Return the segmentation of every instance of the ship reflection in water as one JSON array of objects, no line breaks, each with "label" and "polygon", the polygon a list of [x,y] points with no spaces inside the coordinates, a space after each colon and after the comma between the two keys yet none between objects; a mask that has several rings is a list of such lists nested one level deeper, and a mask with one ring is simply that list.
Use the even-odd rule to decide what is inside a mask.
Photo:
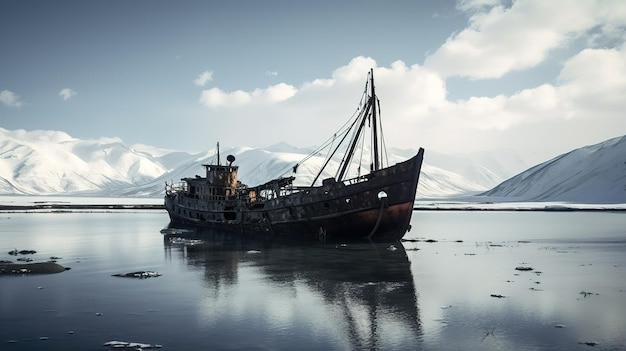
[{"label": "ship reflection in water", "polygon": [[[274,344],[263,347],[284,348],[296,341],[318,344],[301,345],[306,349],[329,348],[405,349],[418,344],[422,335],[414,283],[407,254],[401,243],[387,244],[365,242],[342,244],[286,244],[247,238],[198,228],[189,230],[170,228],[165,232],[164,243],[168,255],[182,257],[192,269],[203,270],[206,292],[199,317],[207,327],[243,332],[249,337],[259,335],[259,339],[270,338]],[[310,340],[302,340],[304,335],[310,335]]]}]

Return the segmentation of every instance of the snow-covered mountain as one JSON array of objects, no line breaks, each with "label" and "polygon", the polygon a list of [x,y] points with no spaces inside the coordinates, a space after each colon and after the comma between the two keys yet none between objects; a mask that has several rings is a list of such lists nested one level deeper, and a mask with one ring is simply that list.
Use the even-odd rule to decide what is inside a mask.
[{"label": "snow-covered mountain", "polygon": [[511,177],[527,169],[533,163],[511,150],[505,149],[497,150],[459,154],[452,155],[439,153],[431,150],[428,155],[428,164],[444,170],[458,174],[466,179],[470,179],[477,183],[490,189]]},{"label": "snow-covered mountain", "polygon": [[[130,146],[115,138],[103,138],[96,140],[79,140],[59,131],[12,131],[0,128],[0,195],[26,194],[31,195],[86,195],[104,197],[132,196],[159,197],[163,194],[165,182],[177,182],[182,178],[203,174],[202,164],[216,162],[216,149],[194,154],[160,149],[144,145]],[[526,170],[530,164],[512,151],[500,150],[496,152],[450,155],[445,155],[427,149],[418,188],[418,198],[441,198],[475,194],[483,201],[565,201],[583,203],[626,203],[626,135],[572,151]],[[234,147],[221,149],[223,165],[228,154],[236,155],[235,165],[239,165],[239,179],[247,185],[258,185],[279,176],[290,176],[294,165],[299,164],[296,175],[296,184],[310,185],[317,174],[316,170],[325,162],[326,154],[315,154],[304,163],[298,163],[312,153],[313,149],[297,148],[282,142],[265,148]],[[414,155],[416,150],[389,149],[388,165],[405,160]],[[340,160],[330,160],[328,171],[318,179],[334,176]],[[367,173],[364,165],[360,174]]]},{"label": "snow-covered mountain", "polygon": [[553,159],[535,166],[506,181],[487,192],[480,194],[495,199],[514,201],[561,201],[581,203],[626,203],[626,135],[605,141],[601,143],[580,148],[559,156]]},{"label": "snow-covered mountain", "polygon": [[74,138],[63,132],[51,131],[27,131],[21,130],[11,131],[0,128],[0,194],[62,194],[84,192],[98,192],[104,194],[115,189],[131,185],[144,183],[151,180],[167,171],[160,160],[147,153],[134,150],[117,139],[81,140]]},{"label": "snow-covered mountain", "polygon": [[[157,197],[162,196],[165,182],[176,182],[183,178],[203,173],[202,164],[215,162],[216,149],[194,154],[184,152],[160,149],[144,145],[127,145],[115,138],[103,138],[96,140],[80,140],[60,131],[12,131],[0,128],[0,194],[120,196],[130,196]],[[455,195],[476,193],[490,189],[501,180],[516,173],[505,168],[511,155],[504,156],[490,164],[478,162],[465,155],[455,156],[436,154],[427,150],[418,189],[418,197],[423,198],[434,198]],[[281,175],[291,175],[293,166],[310,154],[314,149],[297,148],[282,142],[265,148],[234,147],[221,149],[222,164],[229,153],[236,156],[235,164],[239,166],[239,179],[247,185],[257,185]],[[310,185],[327,155],[318,154],[298,166],[296,184]],[[391,149],[388,155],[388,164],[394,164],[407,159],[415,154],[416,150]],[[335,176],[339,160],[331,160],[327,172],[321,175],[319,179]],[[361,175],[367,172],[363,166]]]}]

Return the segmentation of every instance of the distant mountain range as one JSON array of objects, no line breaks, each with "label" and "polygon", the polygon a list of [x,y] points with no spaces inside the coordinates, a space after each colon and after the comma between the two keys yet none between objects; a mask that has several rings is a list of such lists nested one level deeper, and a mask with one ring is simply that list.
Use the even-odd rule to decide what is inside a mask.
[{"label": "distant mountain range", "polygon": [[[63,195],[113,197],[162,197],[165,182],[176,182],[185,177],[191,177],[204,171],[200,165],[215,162],[215,148],[199,154],[160,149],[143,145],[128,145],[117,139],[80,140],[58,131],[12,131],[0,128],[0,195]],[[447,155],[427,150],[418,188],[418,198],[441,198],[475,194],[503,199],[554,201],[558,200],[591,203],[626,202],[626,158],[626,143],[623,138],[615,138],[600,144],[579,149],[529,169],[530,163],[511,151],[501,150],[497,152]],[[221,149],[222,164],[229,153],[237,157],[234,164],[239,166],[239,179],[247,185],[257,185],[281,175],[293,175],[292,168],[314,150],[306,148],[296,148],[283,142],[264,148],[234,147]],[[325,160],[325,155],[314,155],[305,163],[300,164],[295,175],[297,184],[308,185],[314,180],[316,170]],[[402,161],[415,154],[416,150],[389,149],[388,153],[389,165]],[[329,172],[322,175],[320,179],[333,176],[339,160],[331,160]]]}]

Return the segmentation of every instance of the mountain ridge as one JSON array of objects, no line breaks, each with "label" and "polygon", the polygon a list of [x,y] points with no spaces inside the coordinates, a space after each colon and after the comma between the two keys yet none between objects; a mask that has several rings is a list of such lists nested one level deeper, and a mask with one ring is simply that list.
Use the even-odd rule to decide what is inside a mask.
[{"label": "mountain ridge", "polygon": [[[80,140],[60,131],[12,131],[0,128],[0,195],[64,195],[110,197],[159,197],[163,195],[164,185],[203,172],[201,165],[217,162],[216,148],[196,153],[162,149],[145,145],[130,146],[117,138],[102,138],[94,140]],[[612,196],[607,190],[594,196],[593,187],[601,187],[607,182],[618,185],[612,189],[613,194],[620,194],[619,183],[625,189],[626,181],[617,174],[604,168],[604,162],[619,167],[620,153],[626,155],[626,135],[575,150],[529,168],[529,162],[513,152],[505,149],[490,152],[450,155],[427,150],[418,187],[418,199],[437,199],[470,195],[485,201],[496,199],[504,201],[529,201],[626,202],[622,197]],[[313,148],[299,148],[280,141],[264,148],[254,148],[239,146],[223,148],[220,152],[224,163],[227,154],[235,155],[241,182],[255,186],[281,175],[290,175],[294,165],[299,164],[296,183],[300,185],[310,185],[317,174],[316,170],[325,160],[325,155],[315,154],[304,164],[298,163],[312,152]],[[400,162],[414,155],[416,150],[389,148],[388,153],[389,164]],[[330,160],[329,170],[319,178],[333,177],[338,165],[338,160]],[[563,174],[579,174],[569,182]],[[551,184],[549,178],[560,179],[561,184]],[[582,184],[587,191],[572,191]],[[592,162],[581,169],[575,167]],[[362,175],[368,169],[361,168]],[[546,179],[541,174],[550,175]]]},{"label": "mountain ridge", "polygon": [[[216,148],[196,153],[172,150],[165,150],[145,145],[134,147],[126,144],[117,138],[103,138],[92,140],[83,140],[72,137],[65,132],[36,130],[32,131],[19,130],[13,131],[0,128],[0,194],[102,196],[143,196],[153,197],[162,196],[165,182],[176,181],[202,172],[201,164],[216,162]],[[264,148],[253,148],[242,146],[221,148],[222,163],[228,154],[236,155],[240,181],[250,185],[257,185],[287,172],[312,152],[314,148],[297,148],[282,141]],[[494,185],[483,179],[476,181],[454,172],[429,165],[428,151],[418,192],[419,197],[439,197],[447,195],[474,193],[487,190]],[[315,169],[325,161],[325,155],[313,155],[305,164],[299,165],[296,182],[301,185],[310,185],[317,174]],[[388,155],[389,164],[400,162],[415,154],[417,150],[390,149]],[[321,175],[320,179],[333,176],[338,166],[338,160],[330,160],[329,171]],[[361,175],[368,171],[363,166]]]}]

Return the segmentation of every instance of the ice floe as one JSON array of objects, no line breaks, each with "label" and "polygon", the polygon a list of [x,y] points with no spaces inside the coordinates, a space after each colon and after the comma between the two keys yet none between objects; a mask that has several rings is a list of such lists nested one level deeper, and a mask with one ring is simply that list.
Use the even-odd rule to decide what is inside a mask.
[{"label": "ice floe", "polygon": [[115,274],[112,276],[121,277],[139,278],[142,279],[147,278],[158,277],[162,274],[154,271],[135,271],[137,272],[123,273]]},{"label": "ice floe", "polygon": [[108,341],[103,344],[103,346],[107,346],[113,348],[131,348],[139,350],[144,349],[148,349],[161,348],[162,346],[163,345],[155,344],[151,344],[134,342],[118,341]]}]

